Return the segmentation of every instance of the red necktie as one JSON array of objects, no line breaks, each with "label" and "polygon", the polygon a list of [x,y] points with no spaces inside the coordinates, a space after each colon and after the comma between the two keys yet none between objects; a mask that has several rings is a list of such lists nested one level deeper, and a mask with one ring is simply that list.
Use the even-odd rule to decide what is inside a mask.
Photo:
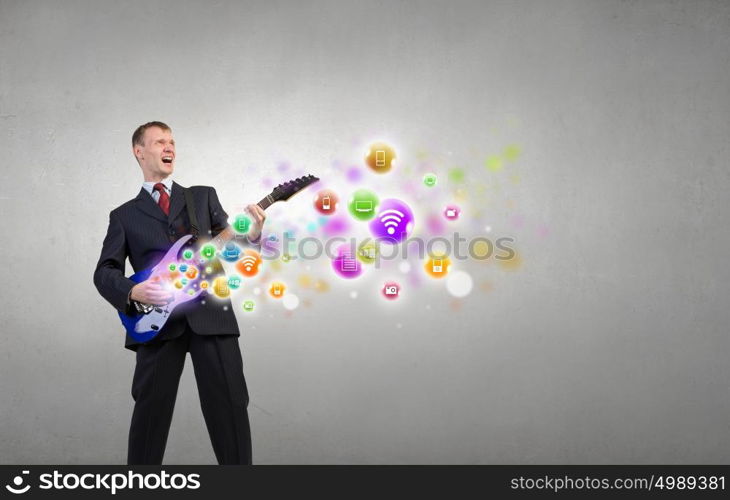
[{"label": "red necktie", "polygon": [[159,206],[165,214],[165,215],[169,215],[170,198],[165,188],[164,184],[160,183],[154,184],[154,190],[159,192],[160,196],[159,197],[158,204]]}]

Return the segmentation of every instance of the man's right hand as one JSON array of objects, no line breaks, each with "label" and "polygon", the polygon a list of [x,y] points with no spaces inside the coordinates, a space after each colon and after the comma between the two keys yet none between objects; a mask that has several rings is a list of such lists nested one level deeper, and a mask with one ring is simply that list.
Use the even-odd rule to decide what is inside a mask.
[{"label": "man's right hand", "polygon": [[130,299],[138,302],[160,306],[164,305],[173,300],[173,295],[162,287],[159,283],[146,280],[134,286],[131,291]]}]

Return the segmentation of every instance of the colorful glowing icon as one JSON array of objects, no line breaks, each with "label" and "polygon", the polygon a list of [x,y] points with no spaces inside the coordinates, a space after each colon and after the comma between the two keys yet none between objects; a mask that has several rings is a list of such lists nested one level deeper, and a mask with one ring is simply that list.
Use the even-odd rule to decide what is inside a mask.
[{"label": "colorful glowing icon", "polygon": [[228,281],[226,277],[220,276],[213,281],[213,292],[217,297],[222,298],[228,298],[230,295],[230,289],[228,285]]},{"label": "colorful glowing icon", "polygon": [[203,257],[208,260],[210,260],[214,258],[216,253],[216,249],[214,245],[210,244],[205,244],[202,248],[200,252]]},{"label": "colorful glowing icon", "polygon": [[252,312],[254,309],[255,304],[254,301],[250,300],[248,300],[243,302],[243,307],[244,311],[248,312]]},{"label": "colorful glowing icon", "polygon": [[221,258],[228,262],[233,262],[237,261],[241,253],[241,249],[233,242],[230,241],[225,244],[224,248],[221,252]]},{"label": "colorful glowing icon", "polygon": [[182,280],[177,280],[174,282],[174,286],[178,289],[182,289],[184,285],[183,284],[181,281]]},{"label": "colorful glowing icon", "polygon": [[444,217],[448,219],[449,220],[453,221],[458,219],[461,211],[459,207],[455,205],[447,205],[444,210]]},{"label": "colorful glowing icon", "polygon": [[232,276],[228,278],[228,285],[230,289],[235,290],[239,288],[241,284],[242,279],[238,276]]},{"label": "colorful glowing icon", "polygon": [[185,272],[186,272],[188,268],[187,264],[181,264],[179,267],[179,271],[184,273]]},{"label": "colorful glowing icon", "polygon": [[383,142],[379,142],[370,145],[369,149],[366,153],[365,162],[371,169],[378,173],[384,173],[390,170],[396,157],[395,150],[389,145]]},{"label": "colorful glowing icon", "polygon": [[260,265],[262,261],[261,255],[253,249],[245,249],[243,257],[236,262],[236,270],[242,275],[248,277],[252,277],[258,274]]},{"label": "colorful glowing icon", "polygon": [[358,261],[355,250],[348,244],[344,244],[337,248],[335,256],[332,261],[333,270],[342,278],[350,279],[358,277],[362,272],[362,264]]},{"label": "colorful glowing icon", "polygon": [[190,280],[194,280],[197,276],[198,272],[197,268],[193,266],[190,266],[185,273],[186,277],[190,279]]},{"label": "colorful glowing icon", "polygon": [[377,217],[370,222],[370,231],[375,237],[390,243],[397,243],[407,238],[412,231],[414,223],[414,218],[409,206],[403,202],[397,199],[387,199],[382,202]]},{"label": "colorful glowing icon", "polygon": [[379,203],[378,197],[372,191],[365,189],[359,189],[353,193],[348,205],[348,209],[351,215],[357,219],[363,221],[371,220],[375,215],[377,207]]},{"label": "colorful glowing icon", "polygon": [[208,281],[202,281],[200,284],[200,288],[204,290],[207,290],[209,286],[209,285]]},{"label": "colorful glowing icon", "polygon": [[429,276],[436,278],[441,278],[447,275],[450,269],[451,261],[446,255],[431,255],[424,265],[424,269]]},{"label": "colorful glowing icon", "polygon": [[397,299],[400,295],[400,285],[395,282],[386,282],[383,286],[381,292],[384,297],[389,300],[393,300]]},{"label": "colorful glowing icon", "polygon": [[338,195],[333,191],[329,189],[321,189],[314,198],[314,208],[320,213],[324,215],[330,215],[335,213],[339,199]]},{"label": "colorful glowing icon", "polygon": [[364,263],[368,264],[372,264],[377,260],[379,253],[379,249],[377,243],[373,240],[368,239],[362,243],[358,246],[357,254],[357,258]]},{"label": "colorful glowing icon", "polygon": [[170,263],[168,269],[171,271],[175,271],[176,269],[176,264],[172,263]]},{"label": "colorful glowing icon", "polygon": [[434,187],[437,183],[437,176],[432,173],[428,173],[424,175],[423,180],[424,185],[428,187]]},{"label": "colorful glowing icon", "polygon": [[272,283],[269,289],[269,294],[274,298],[280,298],[284,295],[286,288],[285,284],[277,281]]},{"label": "colorful glowing icon", "polygon": [[194,254],[194,252],[190,249],[186,249],[183,253],[183,258],[187,260],[191,260],[193,258]]},{"label": "colorful glowing icon", "polygon": [[245,234],[250,230],[251,221],[249,217],[243,214],[238,214],[235,218],[232,226],[235,231],[240,234]]}]

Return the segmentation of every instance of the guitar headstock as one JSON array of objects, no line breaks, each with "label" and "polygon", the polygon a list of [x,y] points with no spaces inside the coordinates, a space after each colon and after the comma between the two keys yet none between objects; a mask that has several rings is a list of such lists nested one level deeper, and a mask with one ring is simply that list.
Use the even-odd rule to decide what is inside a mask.
[{"label": "guitar headstock", "polygon": [[320,179],[312,175],[306,175],[280,184],[274,188],[270,196],[273,200],[273,202],[280,201],[286,201],[300,191],[319,180]]}]

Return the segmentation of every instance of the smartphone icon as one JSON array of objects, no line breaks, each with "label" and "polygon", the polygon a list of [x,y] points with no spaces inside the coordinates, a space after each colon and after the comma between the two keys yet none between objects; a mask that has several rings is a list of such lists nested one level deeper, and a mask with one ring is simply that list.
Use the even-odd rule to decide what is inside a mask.
[{"label": "smartphone icon", "polygon": [[435,259],[433,262],[432,267],[432,271],[435,273],[441,273],[443,270],[443,266],[442,268],[443,263],[441,259]]},{"label": "smartphone icon", "polygon": [[329,196],[325,196],[322,200],[322,209],[325,210],[330,210],[331,207],[330,202],[330,198]]},{"label": "smartphone icon", "polygon": [[376,167],[385,167],[385,151],[383,150],[376,150],[376,159],[375,163]]}]

